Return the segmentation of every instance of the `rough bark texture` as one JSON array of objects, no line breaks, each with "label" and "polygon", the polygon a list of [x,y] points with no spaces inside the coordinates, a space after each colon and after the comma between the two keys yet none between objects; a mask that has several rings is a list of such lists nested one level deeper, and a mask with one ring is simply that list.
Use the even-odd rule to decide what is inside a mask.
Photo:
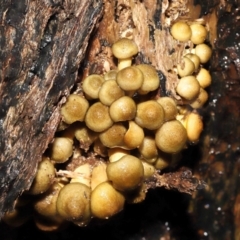
[{"label": "rough bark texture", "polygon": [[59,110],[61,103],[65,100],[64,96],[68,95],[76,80],[80,63],[84,56],[90,35],[100,16],[103,6],[101,1],[78,0],[54,1],[47,0],[23,1],[0,0],[0,7],[0,60],[0,136],[0,218],[2,213],[12,208],[14,201],[21,192],[29,188],[34,176],[37,165],[48,144],[52,139],[60,119]]}]

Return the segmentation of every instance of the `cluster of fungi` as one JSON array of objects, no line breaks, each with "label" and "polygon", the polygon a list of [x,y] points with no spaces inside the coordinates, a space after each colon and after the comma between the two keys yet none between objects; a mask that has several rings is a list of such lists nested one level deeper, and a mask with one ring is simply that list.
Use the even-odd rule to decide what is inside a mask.
[{"label": "cluster of fungi", "polygon": [[153,66],[146,64],[132,65],[132,58],[140,51],[134,41],[126,38],[120,39],[112,45],[112,53],[118,60],[118,67],[102,75],[94,74],[87,76],[82,82],[81,91],[70,95],[61,109],[62,120],[54,139],[47,150],[38,166],[38,170],[31,188],[18,199],[14,211],[6,213],[3,220],[13,226],[18,226],[26,221],[30,215],[23,209],[30,203],[34,210],[34,219],[37,227],[43,230],[56,230],[70,222],[82,226],[87,225],[92,218],[107,219],[121,211],[124,207],[125,202],[136,203],[143,201],[146,195],[148,179],[159,173],[165,168],[175,165],[181,158],[181,151],[187,147],[189,143],[197,143],[203,127],[202,120],[196,109],[201,108],[209,98],[205,88],[211,84],[211,76],[204,66],[209,60],[212,50],[205,42],[208,32],[202,24],[195,22],[190,24],[180,21],[173,24],[170,31],[173,38],[181,42],[191,41],[195,46],[191,51],[187,50],[180,64],[174,69],[179,79],[175,90],[184,104],[180,106],[172,97],[159,97],[157,93],[160,82],[157,71]]}]

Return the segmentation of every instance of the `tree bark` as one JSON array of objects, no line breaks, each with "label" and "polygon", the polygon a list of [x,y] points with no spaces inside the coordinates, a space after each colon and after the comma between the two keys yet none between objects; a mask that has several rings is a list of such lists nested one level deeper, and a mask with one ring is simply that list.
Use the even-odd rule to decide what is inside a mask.
[{"label": "tree bark", "polygon": [[35,174],[37,165],[53,136],[60,119],[59,108],[72,88],[77,78],[79,65],[84,56],[90,35],[101,15],[103,6],[102,1],[78,0],[69,1],[51,0],[22,1],[0,0],[0,17],[1,21],[0,28],[0,107],[0,207],[0,218],[5,211],[12,209],[15,200],[22,192],[30,187]]}]

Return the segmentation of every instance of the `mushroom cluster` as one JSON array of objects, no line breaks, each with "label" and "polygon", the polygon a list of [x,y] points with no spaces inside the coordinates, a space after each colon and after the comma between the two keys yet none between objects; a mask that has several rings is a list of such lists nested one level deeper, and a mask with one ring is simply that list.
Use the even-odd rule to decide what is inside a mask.
[{"label": "mushroom cluster", "polygon": [[[32,186],[20,199],[25,196],[33,196],[32,200],[35,222],[38,228],[45,231],[56,230],[71,222],[79,226],[86,226],[92,218],[107,219],[123,209],[125,202],[136,203],[144,200],[146,192],[145,186],[148,179],[164,168],[175,165],[179,161],[182,149],[187,147],[188,142],[197,142],[203,127],[201,117],[195,112],[188,113],[184,118],[183,108],[179,108],[172,97],[159,97],[158,90],[160,82],[157,71],[153,66],[146,64],[132,65],[132,59],[138,52],[138,47],[131,39],[123,38],[114,43],[112,47],[113,54],[118,60],[117,68],[102,75],[94,74],[88,76],[82,81],[81,92],[72,94],[68,98],[61,109],[62,121],[54,139],[45,153]],[[181,77],[176,90],[179,95],[189,101],[198,101],[200,93],[208,84],[197,77],[204,74],[205,69],[197,70],[196,66],[203,64],[197,54],[189,53],[184,58],[185,69],[189,64],[195,65],[193,70],[189,71],[178,66],[178,73]],[[178,40],[194,39],[193,29],[192,33]],[[8,223],[10,214],[6,214],[4,220]],[[174,37],[178,38],[174,33],[175,24],[171,30]],[[190,90],[195,83],[197,90]],[[192,76],[193,71],[197,73],[196,77]]]}]

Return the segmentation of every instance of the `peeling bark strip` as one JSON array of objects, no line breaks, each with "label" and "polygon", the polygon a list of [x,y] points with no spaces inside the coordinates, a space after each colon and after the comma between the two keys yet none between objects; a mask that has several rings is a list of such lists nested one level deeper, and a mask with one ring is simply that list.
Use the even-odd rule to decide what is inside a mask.
[{"label": "peeling bark strip", "polygon": [[50,0],[22,1],[0,0],[0,107],[0,217],[5,212],[13,207],[14,201],[20,193],[29,188],[34,177],[37,165],[54,134],[60,118],[58,110],[62,101],[62,97],[68,95],[76,80],[79,65],[84,56],[90,35],[102,12],[102,1],[78,0]]}]

